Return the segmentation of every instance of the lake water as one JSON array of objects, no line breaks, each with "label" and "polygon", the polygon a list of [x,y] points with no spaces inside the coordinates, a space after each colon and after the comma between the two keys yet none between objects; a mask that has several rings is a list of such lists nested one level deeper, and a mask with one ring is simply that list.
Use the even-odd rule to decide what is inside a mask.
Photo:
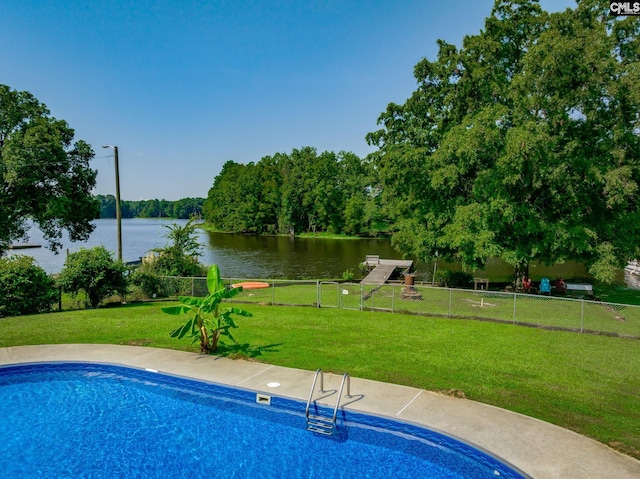
[{"label": "lake water", "polygon": [[[224,277],[234,278],[297,279],[341,278],[344,271],[351,269],[358,275],[358,266],[368,254],[377,254],[384,258],[401,258],[400,254],[393,250],[389,241],[376,239],[338,240],[273,236],[251,236],[239,234],[212,233],[200,230],[198,238],[203,245],[201,262],[208,265],[217,263]],[[113,252],[116,258],[117,246],[117,224],[115,219],[100,219],[95,222],[96,228],[86,243],[72,243],[66,237],[63,242],[64,246],[57,256],[46,247],[39,229],[32,228],[29,243],[42,244],[43,248],[12,250],[14,254],[32,255],[48,273],[57,273],[63,268],[67,250],[71,252],[100,245]],[[167,246],[169,241],[165,236],[169,231],[166,227],[175,224],[185,225],[188,220],[147,219],[122,219],[122,245],[124,261],[137,261],[150,250]]]},{"label": "lake water", "polygon": [[[339,240],[277,236],[252,236],[240,234],[210,233],[199,229],[198,238],[203,245],[201,262],[207,265],[218,264],[223,276],[229,278],[282,279],[310,279],[341,278],[344,271],[352,269],[358,279],[360,275],[358,267],[367,255],[373,254],[390,259],[401,259],[401,255],[393,249],[389,240],[369,239]],[[49,274],[59,272],[63,267],[67,251],[74,252],[83,247],[87,248],[102,245],[117,255],[117,224],[115,219],[100,219],[95,222],[96,228],[88,241],[83,243],[72,243],[65,238],[63,250],[57,255],[46,248],[39,229],[32,229],[29,243],[43,244],[42,248],[18,250],[13,250],[14,254],[32,255]],[[164,237],[169,231],[166,227],[175,224],[185,225],[187,220],[147,219],[122,219],[123,261],[137,261],[150,250],[167,246],[169,240]],[[590,278],[583,265],[573,262],[555,266],[533,265],[530,270],[531,276],[535,281],[544,276],[551,278]],[[491,259],[484,270],[473,274],[495,281],[511,281],[512,267],[498,259]],[[430,281],[435,264],[417,264],[415,268],[423,275],[420,279]],[[438,261],[437,269],[459,270],[459,266]],[[622,270],[618,280],[618,284],[626,284]]]}]

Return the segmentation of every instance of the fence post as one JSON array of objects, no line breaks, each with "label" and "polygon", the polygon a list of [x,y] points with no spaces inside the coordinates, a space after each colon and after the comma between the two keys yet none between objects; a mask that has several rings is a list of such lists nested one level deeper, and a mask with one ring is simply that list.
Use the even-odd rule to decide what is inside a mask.
[{"label": "fence post", "polygon": [[275,279],[272,279],[271,283],[272,295],[272,303],[270,304],[274,305],[275,303]]},{"label": "fence post", "polygon": [[516,307],[517,301],[517,294],[518,293],[514,292],[513,311],[513,322],[515,325],[517,316],[516,310],[517,312],[517,305]]},{"label": "fence post", "polygon": [[363,305],[364,299],[364,290],[363,283],[360,283],[360,310],[362,311],[364,308],[364,303]]},{"label": "fence post", "polygon": [[318,308],[322,307],[321,306],[321,296],[320,285],[320,281],[318,278],[316,281],[316,303]]},{"label": "fence post", "polygon": [[581,326],[580,331],[581,333],[584,332],[584,304],[585,302],[583,298],[581,301]]},{"label": "fence post", "polygon": [[194,277],[191,277],[191,296],[194,297],[195,295],[194,283],[195,279]]},{"label": "fence post", "polygon": [[449,288],[449,316],[452,316],[452,288]]},{"label": "fence post", "polygon": [[392,305],[391,309],[392,313],[396,311],[394,311],[395,295],[395,285],[392,285]]},{"label": "fence post", "polygon": [[373,311],[375,306],[374,303],[375,290],[374,288],[371,292],[371,308],[369,308]]}]

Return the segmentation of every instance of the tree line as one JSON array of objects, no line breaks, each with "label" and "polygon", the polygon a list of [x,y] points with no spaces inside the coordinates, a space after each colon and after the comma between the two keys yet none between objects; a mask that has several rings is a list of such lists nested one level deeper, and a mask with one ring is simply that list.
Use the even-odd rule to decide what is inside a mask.
[{"label": "tree line", "polygon": [[[201,217],[203,208],[204,198],[186,198],[175,201],[171,201],[160,199],[131,201],[125,200],[121,200],[121,218],[158,218],[189,219],[195,217]],[[116,198],[112,195],[97,195],[96,197],[100,204],[100,218],[116,218]]]},{"label": "tree line", "polygon": [[310,232],[344,233],[354,235],[376,236],[388,231],[389,223],[380,213],[380,193],[374,186],[374,174],[373,165],[348,152],[333,153],[328,151],[321,153],[311,146],[265,157],[256,163],[241,164],[230,161],[226,162],[209,192],[203,208],[205,220],[219,230],[257,234],[295,234]]}]

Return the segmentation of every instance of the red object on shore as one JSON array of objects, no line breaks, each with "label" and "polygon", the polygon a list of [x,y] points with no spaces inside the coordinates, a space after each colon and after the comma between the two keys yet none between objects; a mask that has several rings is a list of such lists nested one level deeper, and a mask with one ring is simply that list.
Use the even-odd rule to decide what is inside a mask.
[{"label": "red object on shore", "polygon": [[232,284],[232,287],[236,288],[237,287],[243,287],[244,290],[253,289],[258,289],[267,288],[270,286],[269,283],[265,282],[242,282],[240,283]]}]

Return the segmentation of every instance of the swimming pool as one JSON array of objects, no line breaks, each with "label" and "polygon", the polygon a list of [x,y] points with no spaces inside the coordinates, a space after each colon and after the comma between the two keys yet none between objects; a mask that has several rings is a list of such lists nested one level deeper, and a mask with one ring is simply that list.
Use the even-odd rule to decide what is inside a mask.
[{"label": "swimming pool", "polygon": [[255,391],[226,387],[143,370],[93,363],[44,363],[0,367],[0,403],[3,407],[0,422],[0,468],[7,477],[71,477],[111,478],[115,477],[304,478],[398,478],[406,477],[471,478],[520,478],[524,476],[488,455],[456,440],[414,425],[365,414],[343,412],[339,420],[339,436],[335,438],[314,435],[305,429],[304,403],[271,395],[270,405],[257,402]]}]

